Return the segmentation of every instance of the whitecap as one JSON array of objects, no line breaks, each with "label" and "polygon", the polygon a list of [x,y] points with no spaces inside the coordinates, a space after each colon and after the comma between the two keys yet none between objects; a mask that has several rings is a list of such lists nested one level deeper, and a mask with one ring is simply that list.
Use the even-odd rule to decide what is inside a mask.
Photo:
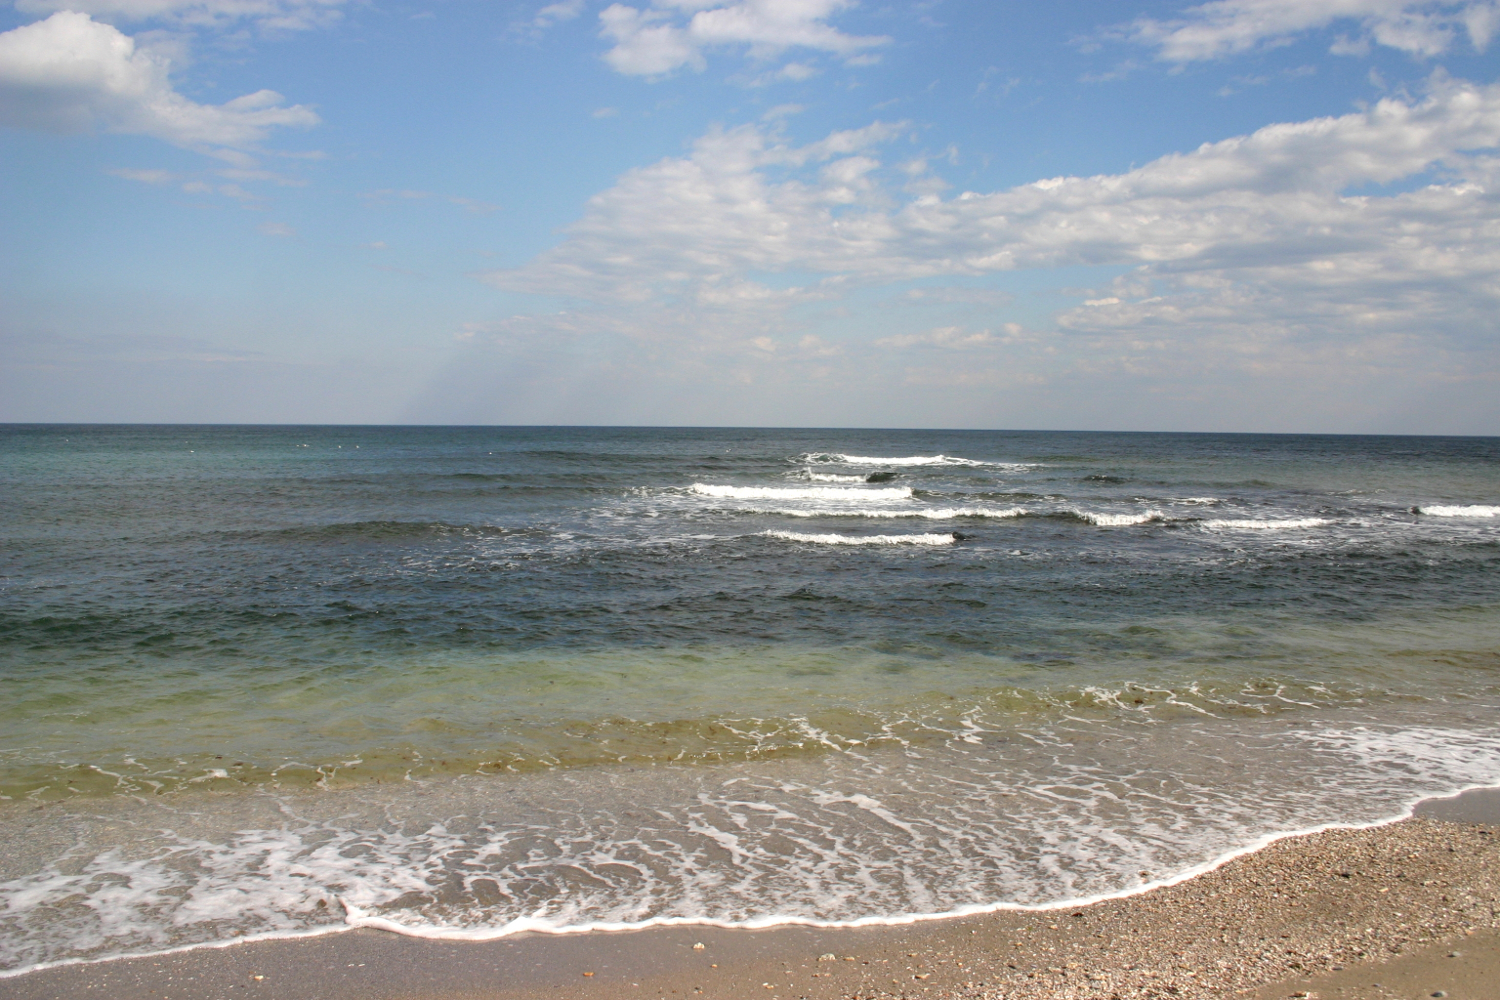
[{"label": "whitecap", "polygon": [[855,536],[832,534],[816,534],[779,530],[770,530],[760,533],[765,536],[790,541],[817,544],[842,545],[951,545],[957,540],[956,535],[928,533],[920,534]]},{"label": "whitecap", "polygon": [[805,474],[809,480],[816,482],[843,483],[863,483],[867,481],[865,475],[851,475],[824,473],[818,473],[808,469]]},{"label": "whitecap", "polygon": [[837,463],[861,465],[901,466],[980,466],[994,464],[959,457],[943,455],[882,457],[853,455],[841,453],[814,453],[802,457],[803,461],[817,463]]},{"label": "whitecap", "polygon": [[744,513],[805,518],[826,517],[856,517],[890,519],[901,518],[917,518],[939,520],[970,518],[1006,519],[1024,516],[1029,512],[1023,507],[995,508],[964,507],[960,508],[910,508],[888,509],[860,508],[755,508],[747,509]]},{"label": "whitecap", "polygon": [[1423,515],[1442,517],[1480,517],[1487,518],[1500,516],[1500,506],[1488,505],[1435,505],[1416,508],[1417,512]]},{"label": "whitecap", "polygon": [[1133,526],[1163,519],[1162,512],[1155,510],[1151,510],[1140,513],[1119,514],[1079,511],[1074,512],[1080,517],[1091,524],[1110,527],[1121,526]]},{"label": "whitecap", "polygon": [[807,500],[836,500],[873,501],[910,499],[914,493],[910,487],[863,488],[837,487],[809,487],[797,488],[775,487],[743,487],[694,483],[691,488],[692,492],[704,496],[739,499]]}]

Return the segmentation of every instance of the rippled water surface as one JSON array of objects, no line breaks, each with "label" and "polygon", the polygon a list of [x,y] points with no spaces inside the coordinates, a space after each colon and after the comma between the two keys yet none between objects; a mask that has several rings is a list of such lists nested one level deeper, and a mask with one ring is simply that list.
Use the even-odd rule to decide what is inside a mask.
[{"label": "rippled water surface", "polygon": [[894,919],[1000,905],[1042,905],[1137,888],[1289,829],[1389,818],[1420,797],[1500,779],[1500,439],[864,431],[10,426],[0,429],[0,840],[17,847],[0,856],[0,970],[260,935],[372,924],[440,936],[680,920],[744,923]]}]

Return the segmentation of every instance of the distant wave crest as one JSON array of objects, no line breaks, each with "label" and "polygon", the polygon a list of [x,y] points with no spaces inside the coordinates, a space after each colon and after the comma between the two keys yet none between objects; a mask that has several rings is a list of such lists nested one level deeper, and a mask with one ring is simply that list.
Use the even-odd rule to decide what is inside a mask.
[{"label": "distant wave crest", "polygon": [[826,517],[856,517],[889,519],[904,518],[919,518],[937,520],[968,518],[1010,519],[1024,516],[1029,512],[1023,507],[998,508],[964,507],[960,508],[901,508],[897,509],[841,508],[778,509],[760,508],[749,509],[745,513],[805,518]]},{"label": "distant wave crest", "polygon": [[1423,515],[1442,517],[1500,517],[1500,506],[1490,505],[1435,505],[1416,508],[1417,512]]},{"label": "distant wave crest", "polygon": [[860,465],[901,466],[981,466],[995,464],[941,454],[930,456],[909,456],[887,457],[861,456],[838,453],[811,453],[801,457],[802,461],[810,463],[836,463]]},{"label": "distant wave crest", "polygon": [[817,544],[861,546],[866,545],[950,545],[957,541],[957,537],[950,533],[941,534],[931,533],[900,535],[883,535],[853,536],[828,533],[817,534],[780,530],[769,530],[761,533],[765,536],[788,541]]},{"label": "distant wave crest", "polygon": [[853,487],[743,487],[694,483],[691,488],[692,492],[704,496],[739,499],[804,500],[844,500],[873,501],[910,499],[914,493],[910,487],[892,487],[869,489]]}]

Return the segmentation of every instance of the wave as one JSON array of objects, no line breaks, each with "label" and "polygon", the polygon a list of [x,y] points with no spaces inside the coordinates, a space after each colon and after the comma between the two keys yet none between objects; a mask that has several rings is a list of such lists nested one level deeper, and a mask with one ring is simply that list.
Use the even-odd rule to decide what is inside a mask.
[{"label": "wave", "polygon": [[867,481],[866,475],[850,475],[818,473],[807,469],[806,475],[809,480],[816,482],[843,483],[863,483]]},{"label": "wave", "polygon": [[903,518],[919,518],[935,520],[966,518],[1009,519],[1026,516],[1029,512],[1023,507],[994,508],[964,507],[960,508],[877,509],[865,508],[817,508],[813,509],[753,508],[744,511],[751,514],[806,518],[827,517],[856,517],[890,519]]},{"label": "wave", "polygon": [[474,537],[500,537],[520,533],[528,533],[528,529],[513,529],[487,524],[462,524],[438,521],[367,520],[244,532],[235,531],[225,532],[226,536],[258,536],[290,540],[321,541],[363,540],[376,541],[449,536]]},{"label": "wave", "polygon": [[1089,523],[1098,526],[1114,527],[1119,526],[1130,526],[1165,520],[1164,514],[1157,510],[1149,510],[1141,513],[1119,514],[1082,511],[1072,511],[1076,516]]},{"label": "wave", "polygon": [[914,493],[910,487],[891,487],[872,489],[825,487],[788,488],[782,487],[742,487],[694,483],[691,488],[692,492],[700,495],[720,498],[796,500],[803,499],[832,500],[895,500],[910,499]]},{"label": "wave", "polygon": [[906,456],[890,457],[860,456],[841,453],[810,453],[800,457],[800,461],[811,463],[834,463],[864,465],[903,466],[958,466],[975,467],[1002,463],[990,463],[941,454],[929,456]]},{"label": "wave", "polygon": [[1332,522],[1322,518],[1244,519],[1216,519],[1202,520],[1168,517],[1161,510],[1151,509],[1145,511],[1122,514],[1073,510],[1064,513],[1094,525],[1105,527],[1121,527],[1155,523],[1194,525],[1208,529],[1231,530],[1254,530],[1303,529],[1322,526]]},{"label": "wave", "polygon": [[1287,519],[1214,519],[1201,522],[1202,527],[1212,529],[1258,530],[1293,529],[1303,529],[1322,526],[1330,523],[1328,519],[1316,518],[1291,518]]},{"label": "wave", "polygon": [[1435,505],[1414,508],[1413,512],[1423,515],[1442,517],[1500,517],[1500,506],[1488,505]]},{"label": "wave", "polygon": [[[1077,796],[1014,795],[1039,780],[1036,769],[1006,750],[1008,741],[980,724],[944,748],[923,749],[948,765],[936,780],[900,756],[834,753],[768,782],[725,771],[682,785],[667,768],[573,774],[555,805],[538,781],[511,786],[522,793],[500,806],[492,783],[402,783],[362,794],[354,811],[344,796],[241,804],[222,800],[196,812],[194,830],[177,833],[181,813],[146,799],[120,803],[81,829],[119,818],[124,833],[73,848],[65,861],[0,881],[9,927],[0,950],[0,979],[56,965],[374,927],[411,936],[451,940],[493,940],[525,931],[563,932],[689,925],[728,927],[901,925],[939,917],[1002,911],[1045,912],[1123,897],[1184,881],[1283,837],[1329,829],[1373,827],[1406,817],[1422,798],[1495,785],[1495,738],[1481,730],[1415,724],[1391,732],[1302,726],[1275,734],[1249,729],[1279,781],[1226,786],[1218,755],[1140,750],[1102,759],[1062,757],[1042,780],[1079,790]],[[1126,764],[1145,773],[1098,789],[1097,774]],[[1164,795],[1147,780],[1186,769],[1189,779]],[[745,823],[746,786],[762,814]],[[968,778],[955,796],[948,768]],[[820,847],[829,842],[853,846],[832,856]],[[1243,809],[1214,808],[1233,793]],[[578,878],[589,878],[591,893],[579,900]],[[1121,804],[1129,808],[1129,828],[1121,835]],[[229,920],[219,900],[235,903]]]},{"label": "wave", "polygon": [[951,545],[960,539],[955,533],[936,534],[932,533],[901,535],[883,535],[855,536],[832,534],[814,534],[780,530],[767,530],[762,535],[788,541],[816,544],[846,545]]}]

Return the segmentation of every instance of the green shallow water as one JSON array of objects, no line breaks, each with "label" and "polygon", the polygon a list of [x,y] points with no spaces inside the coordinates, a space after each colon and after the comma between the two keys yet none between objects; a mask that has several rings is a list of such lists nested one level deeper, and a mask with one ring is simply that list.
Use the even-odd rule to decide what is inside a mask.
[{"label": "green shallow water", "polygon": [[1463,703],[1500,694],[1500,613],[1491,608],[1474,608],[1349,625],[1159,620],[1078,636],[1074,660],[1027,663],[991,655],[910,656],[853,648],[762,647],[631,649],[574,653],[416,652],[400,657],[370,655],[310,665],[302,655],[227,664],[179,657],[168,670],[146,660],[125,669],[111,659],[90,670],[76,661],[1,682],[0,724],[10,744],[0,756],[0,796],[49,800],[76,796],[349,785],[445,774],[511,772],[625,763],[738,761],[887,744],[908,747],[996,737],[1065,716],[1131,726],[1164,725],[1196,713],[1216,717],[1291,715],[1418,701]]}]

